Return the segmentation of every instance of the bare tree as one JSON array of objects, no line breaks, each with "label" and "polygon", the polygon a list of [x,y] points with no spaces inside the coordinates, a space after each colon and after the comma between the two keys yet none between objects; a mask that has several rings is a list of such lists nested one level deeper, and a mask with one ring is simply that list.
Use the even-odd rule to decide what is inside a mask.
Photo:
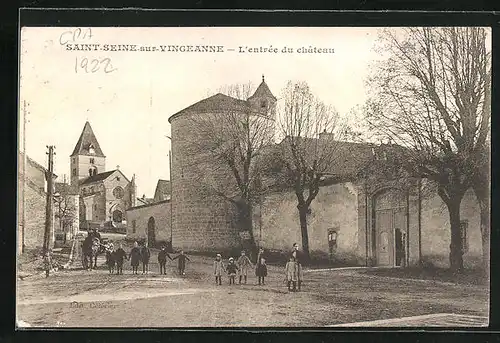
[{"label": "bare tree", "polygon": [[481,28],[408,28],[403,30],[385,29],[380,34],[381,51],[385,58],[378,63],[369,82],[372,93],[366,109],[367,118],[372,130],[406,148],[400,161],[412,176],[427,178],[435,183],[439,195],[447,207],[450,218],[451,241],[450,248],[450,269],[457,271],[463,270],[463,256],[460,227],[460,205],[465,192],[476,183],[483,185],[488,184],[476,167],[484,150],[490,127],[490,56],[486,44],[487,38],[486,31]]},{"label": "bare tree", "polygon": [[[75,219],[78,214],[76,209],[75,202],[75,196],[72,190],[70,185],[63,183],[58,185],[56,193],[56,212],[55,217],[59,219],[60,231],[64,233],[63,239],[66,244],[66,237],[67,229],[73,225]],[[77,197],[76,201],[78,201]]]},{"label": "bare tree", "polygon": [[252,84],[226,86],[220,90],[228,95],[217,94],[218,110],[198,116],[191,116],[190,124],[193,129],[193,138],[188,141],[188,150],[193,157],[191,167],[198,171],[197,181],[201,187],[199,196],[208,198],[214,196],[233,204],[237,211],[237,225],[241,231],[247,232],[250,236],[247,248],[254,250],[256,246],[252,228],[253,206],[261,194],[260,169],[258,159],[264,148],[272,144],[274,135],[274,118],[267,113],[256,111],[246,100],[251,96]]},{"label": "bare tree", "polygon": [[280,181],[292,188],[296,194],[304,256],[306,260],[310,259],[307,219],[311,204],[319,192],[322,179],[333,171],[336,162],[338,143],[345,134],[346,130],[334,109],[326,105],[314,96],[306,82],[293,83],[289,81],[283,91],[278,117],[278,131],[284,138],[279,145],[279,153],[275,155],[281,166]]}]

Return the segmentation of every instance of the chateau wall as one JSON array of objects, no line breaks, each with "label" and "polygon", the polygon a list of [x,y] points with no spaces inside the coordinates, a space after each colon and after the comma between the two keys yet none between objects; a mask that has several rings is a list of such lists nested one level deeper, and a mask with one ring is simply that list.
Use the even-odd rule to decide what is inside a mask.
[{"label": "chateau wall", "polygon": [[[422,260],[433,264],[440,267],[449,267],[449,261],[450,229],[450,223],[448,211],[446,206],[440,197],[434,191],[430,194],[424,194],[422,198],[421,228],[422,238],[421,244],[422,250]],[[461,204],[461,220],[468,220],[467,239],[468,250],[464,254],[464,267],[475,267],[480,265],[482,256],[482,244],[480,228],[480,210],[473,191],[471,189],[466,192]]]},{"label": "chateau wall", "polygon": [[[312,255],[317,254],[328,256],[329,251],[328,238],[329,229],[335,230],[337,234],[337,247],[333,255],[335,260],[353,263],[365,258],[364,253],[358,249],[358,204],[357,187],[350,183],[339,184],[321,187],[317,196],[311,204],[311,212],[308,216],[308,227],[310,251]],[[302,243],[296,195],[292,192],[281,192],[271,194],[265,197],[262,206],[262,228],[261,245],[268,249],[289,251],[294,243],[299,243],[300,247]],[[255,237],[260,239],[260,232],[255,232]]]}]

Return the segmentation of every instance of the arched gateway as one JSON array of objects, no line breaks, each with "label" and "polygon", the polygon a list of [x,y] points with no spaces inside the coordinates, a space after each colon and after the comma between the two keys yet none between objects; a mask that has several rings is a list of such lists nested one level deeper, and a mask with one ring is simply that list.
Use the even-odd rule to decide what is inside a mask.
[{"label": "arched gateway", "polygon": [[373,227],[375,240],[374,248],[375,252],[376,262],[377,266],[404,266],[407,258],[406,247],[407,219],[407,199],[405,193],[396,189],[386,189],[375,195],[373,199],[374,219],[374,223]]}]

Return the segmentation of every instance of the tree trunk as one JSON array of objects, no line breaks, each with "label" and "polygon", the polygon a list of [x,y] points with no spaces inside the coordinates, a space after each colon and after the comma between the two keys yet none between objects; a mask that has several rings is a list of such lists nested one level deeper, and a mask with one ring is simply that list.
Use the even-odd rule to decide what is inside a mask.
[{"label": "tree trunk", "polygon": [[461,273],[463,270],[463,254],[461,233],[460,224],[460,205],[462,197],[457,196],[449,199],[446,203],[449,212],[450,222],[450,226],[451,238],[449,259],[450,261],[450,268],[453,272],[457,273]]},{"label": "tree trunk", "polygon": [[301,231],[303,256],[305,261],[303,262],[308,263],[310,260],[309,242],[308,238],[307,217],[307,207],[299,205],[297,207],[299,212],[299,216]]},{"label": "tree trunk", "polygon": [[490,198],[489,189],[488,185],[482,184],[477,184],[473,186],[474,193],[475,193],[480,209],[480,225],[482,240],[482,256],[483,268],[486,274],[489,274],[490,264],[489,265],[490,259]]},{"label": "tree trunk", "polygon": [[257,253],[255,240],[253,232],[252,205],[243,200],[238,203],[239,220],[240,226],[240,231],[247,231],[250,235],[250,239],[242,239],[242,248],[250,255],[249,259]]}]

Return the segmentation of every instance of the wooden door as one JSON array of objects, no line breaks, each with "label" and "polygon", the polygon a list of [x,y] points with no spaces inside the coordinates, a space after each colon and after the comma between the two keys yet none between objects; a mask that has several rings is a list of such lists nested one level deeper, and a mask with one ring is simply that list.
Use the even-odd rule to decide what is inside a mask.
[{"label": "wooden door", "polygon": [[377,256],[377,264],[380,266],[394,266],[394,236],[393,225],[393,210],[377,210],[376,213],[376,235],[377,240],[376,244]]}]

